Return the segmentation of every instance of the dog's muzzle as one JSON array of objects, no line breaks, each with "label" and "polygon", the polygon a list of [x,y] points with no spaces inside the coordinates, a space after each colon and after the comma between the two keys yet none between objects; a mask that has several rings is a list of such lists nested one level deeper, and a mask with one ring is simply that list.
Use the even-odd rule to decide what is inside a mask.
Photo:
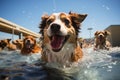
[{"label": "dog's muzzle", "polygon": [[63,35],[61,31],[60,30],[61,26],[59,24],[55,24],[55,23],[51,25],[50,28],[51,32],[51,36],[49,36],[50,40],[50,44],[53,51],[57,52],[61,50],[66,41],[68,40],[69,36],[67,35]]},{"label": "dog's muzzle", "polygon": [[104,40],[104,36],[103,35],[99,35],[99,37],[98,37],[100,41],[103,41]]},{"label": "dog's muzzle", "polygon": [[31,40],[26,40],[25,45],[26,43],[26,48],[28,49],[32,48],[33,44],[29,41]]}]

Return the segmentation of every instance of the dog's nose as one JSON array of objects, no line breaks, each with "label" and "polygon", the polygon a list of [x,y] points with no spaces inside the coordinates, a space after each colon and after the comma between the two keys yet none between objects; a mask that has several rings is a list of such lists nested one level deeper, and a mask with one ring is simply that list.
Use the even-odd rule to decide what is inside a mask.
[{"label": "dog's nose", "polygon": [[102,38],[104,36],[101,35],[98,37]]},{"label": "dog's nose", "polygon": [[27,40],[27,43],[30,43],[30,40]]},{"label": "dog's nose", "polygon": [[51,27],[51,31],[56,33],[57,32],[60,30],[60,25],[58,24],[52,24]]}]

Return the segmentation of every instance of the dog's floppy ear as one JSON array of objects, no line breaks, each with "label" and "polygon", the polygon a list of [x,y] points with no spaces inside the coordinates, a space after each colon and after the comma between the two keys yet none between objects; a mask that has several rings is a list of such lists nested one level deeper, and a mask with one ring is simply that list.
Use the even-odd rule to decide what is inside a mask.
[{"label": "dog's floppy ear", "polygon": [[36,46],[37,45],[36,38],[34,38],[34,45],[32,46]]},{"label": "dog's floppy ear", "polygon": [[35,45],[37,42],[35,37],[34,40]]},{"label": "dog's floppy ear", "polygon": [[45,28],[46,24],[46,22],[49,17],[47,14],[44,15],[40,18],[42,19],[39,27],[40,28],[40,32],[43,36],[43,29]]},{"label": "dog's floppy ear", "polygon": [[104,30],[105,35],[110,35],[110,32],[105,30],[105,32]]},{"label": "dog's floppy ear", "polygon": [[87,14],[82,14],[72,13],[70,10],[69,14],[73,22],[74,22],[78,24],[82,23],[87,16]]},{"label": "dog's floppy ear", "polygon": [[86,17],[88,15],[86,14],[80,14],[69,12],[69,15],[71,19],[73,27],[75,28],[77,36],[80,28],[80,23],[82,23]]},{"label": "dog's floppy ear", "polygon": [[25,42],[25,40],[27,36],[26,35],[23,39],[23,42]]},{"label": "dog's floppy ear", "polygon": [[7,39],[8,44],[11,40],[12,39]]},{"label": "dog's floppy ear", "polygon": [[96,31],[94,35],[97,36],[99,32],[100,31]]},{"label": "dog's floppy ear", "polygon": [[41,18],[42,20],[46,20],[50,17],[46,14],[42,16]]}]

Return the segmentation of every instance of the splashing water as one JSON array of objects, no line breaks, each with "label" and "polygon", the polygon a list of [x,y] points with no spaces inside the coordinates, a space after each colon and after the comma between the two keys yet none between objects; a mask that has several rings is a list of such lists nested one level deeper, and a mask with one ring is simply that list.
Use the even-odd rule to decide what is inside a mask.
[{"label": "splashing water", "polygon": [[[119,75],[120,67],[119,69],[120,65],[120,64],[119,60],[120,62],[120,57],[117,56],[120,55],[120,48],[116,48],[118,47],[114,48],[113,48],[109,51],[103,50],[93,51],[93,49],[92,48],[88,49],[84,49],[84,58],[82,64],[83,66],[84,64],[84,68],[82,74],[84,76],[83,79],[80,78],[80,80],[119,80],[120,79]],[[115,56],[112,56],[113,55]]]},{"label": "splashing water", "polygon": [[4,51],[0,52],[0,80],[2,79],[5,80],[5,78],[9,78],[8,80],[44,80],[120,80],[119,73],[120,75],[120,49],[119,47],[116,47],[112,48],[108,51],[104,50],[100,50],[94,51],[93,48],[89,48],[83,49],[84,55],[81,61],[78,62],[80,63],[74,63],[70,66],[72,67],[67,67],[60,69],[58,69],[47,67],[46,68],[40,60],[41,54],[35,54],[27,56],[22,56],[19,51]]},{"label": "splashing water", "polygon": [[32,63],[39,59],[40,59],[41,55],[40,53],[30,55],[26,56],[21,55],[20,52],[21,51],[3,51],[1,52],[0,53],[0,66],[1,64],[0,68],[3,67],[13,67],[13,64],[21,62]]}]

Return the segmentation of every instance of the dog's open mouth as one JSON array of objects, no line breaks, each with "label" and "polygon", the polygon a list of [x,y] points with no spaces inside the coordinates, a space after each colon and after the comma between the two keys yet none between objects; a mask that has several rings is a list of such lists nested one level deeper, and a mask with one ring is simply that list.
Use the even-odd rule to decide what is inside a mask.
[{"label": "dog's open mouth", "polygon": [[68,40],[69,36],[65,36],[55,35],[50,37],[52,50],[56,52],[60,51],[67,40]]},{"label": "dog's open mouth", "polygon": [[26,47],[27,49],[31,49],[33,45],[30,43],[26,43]]}]

